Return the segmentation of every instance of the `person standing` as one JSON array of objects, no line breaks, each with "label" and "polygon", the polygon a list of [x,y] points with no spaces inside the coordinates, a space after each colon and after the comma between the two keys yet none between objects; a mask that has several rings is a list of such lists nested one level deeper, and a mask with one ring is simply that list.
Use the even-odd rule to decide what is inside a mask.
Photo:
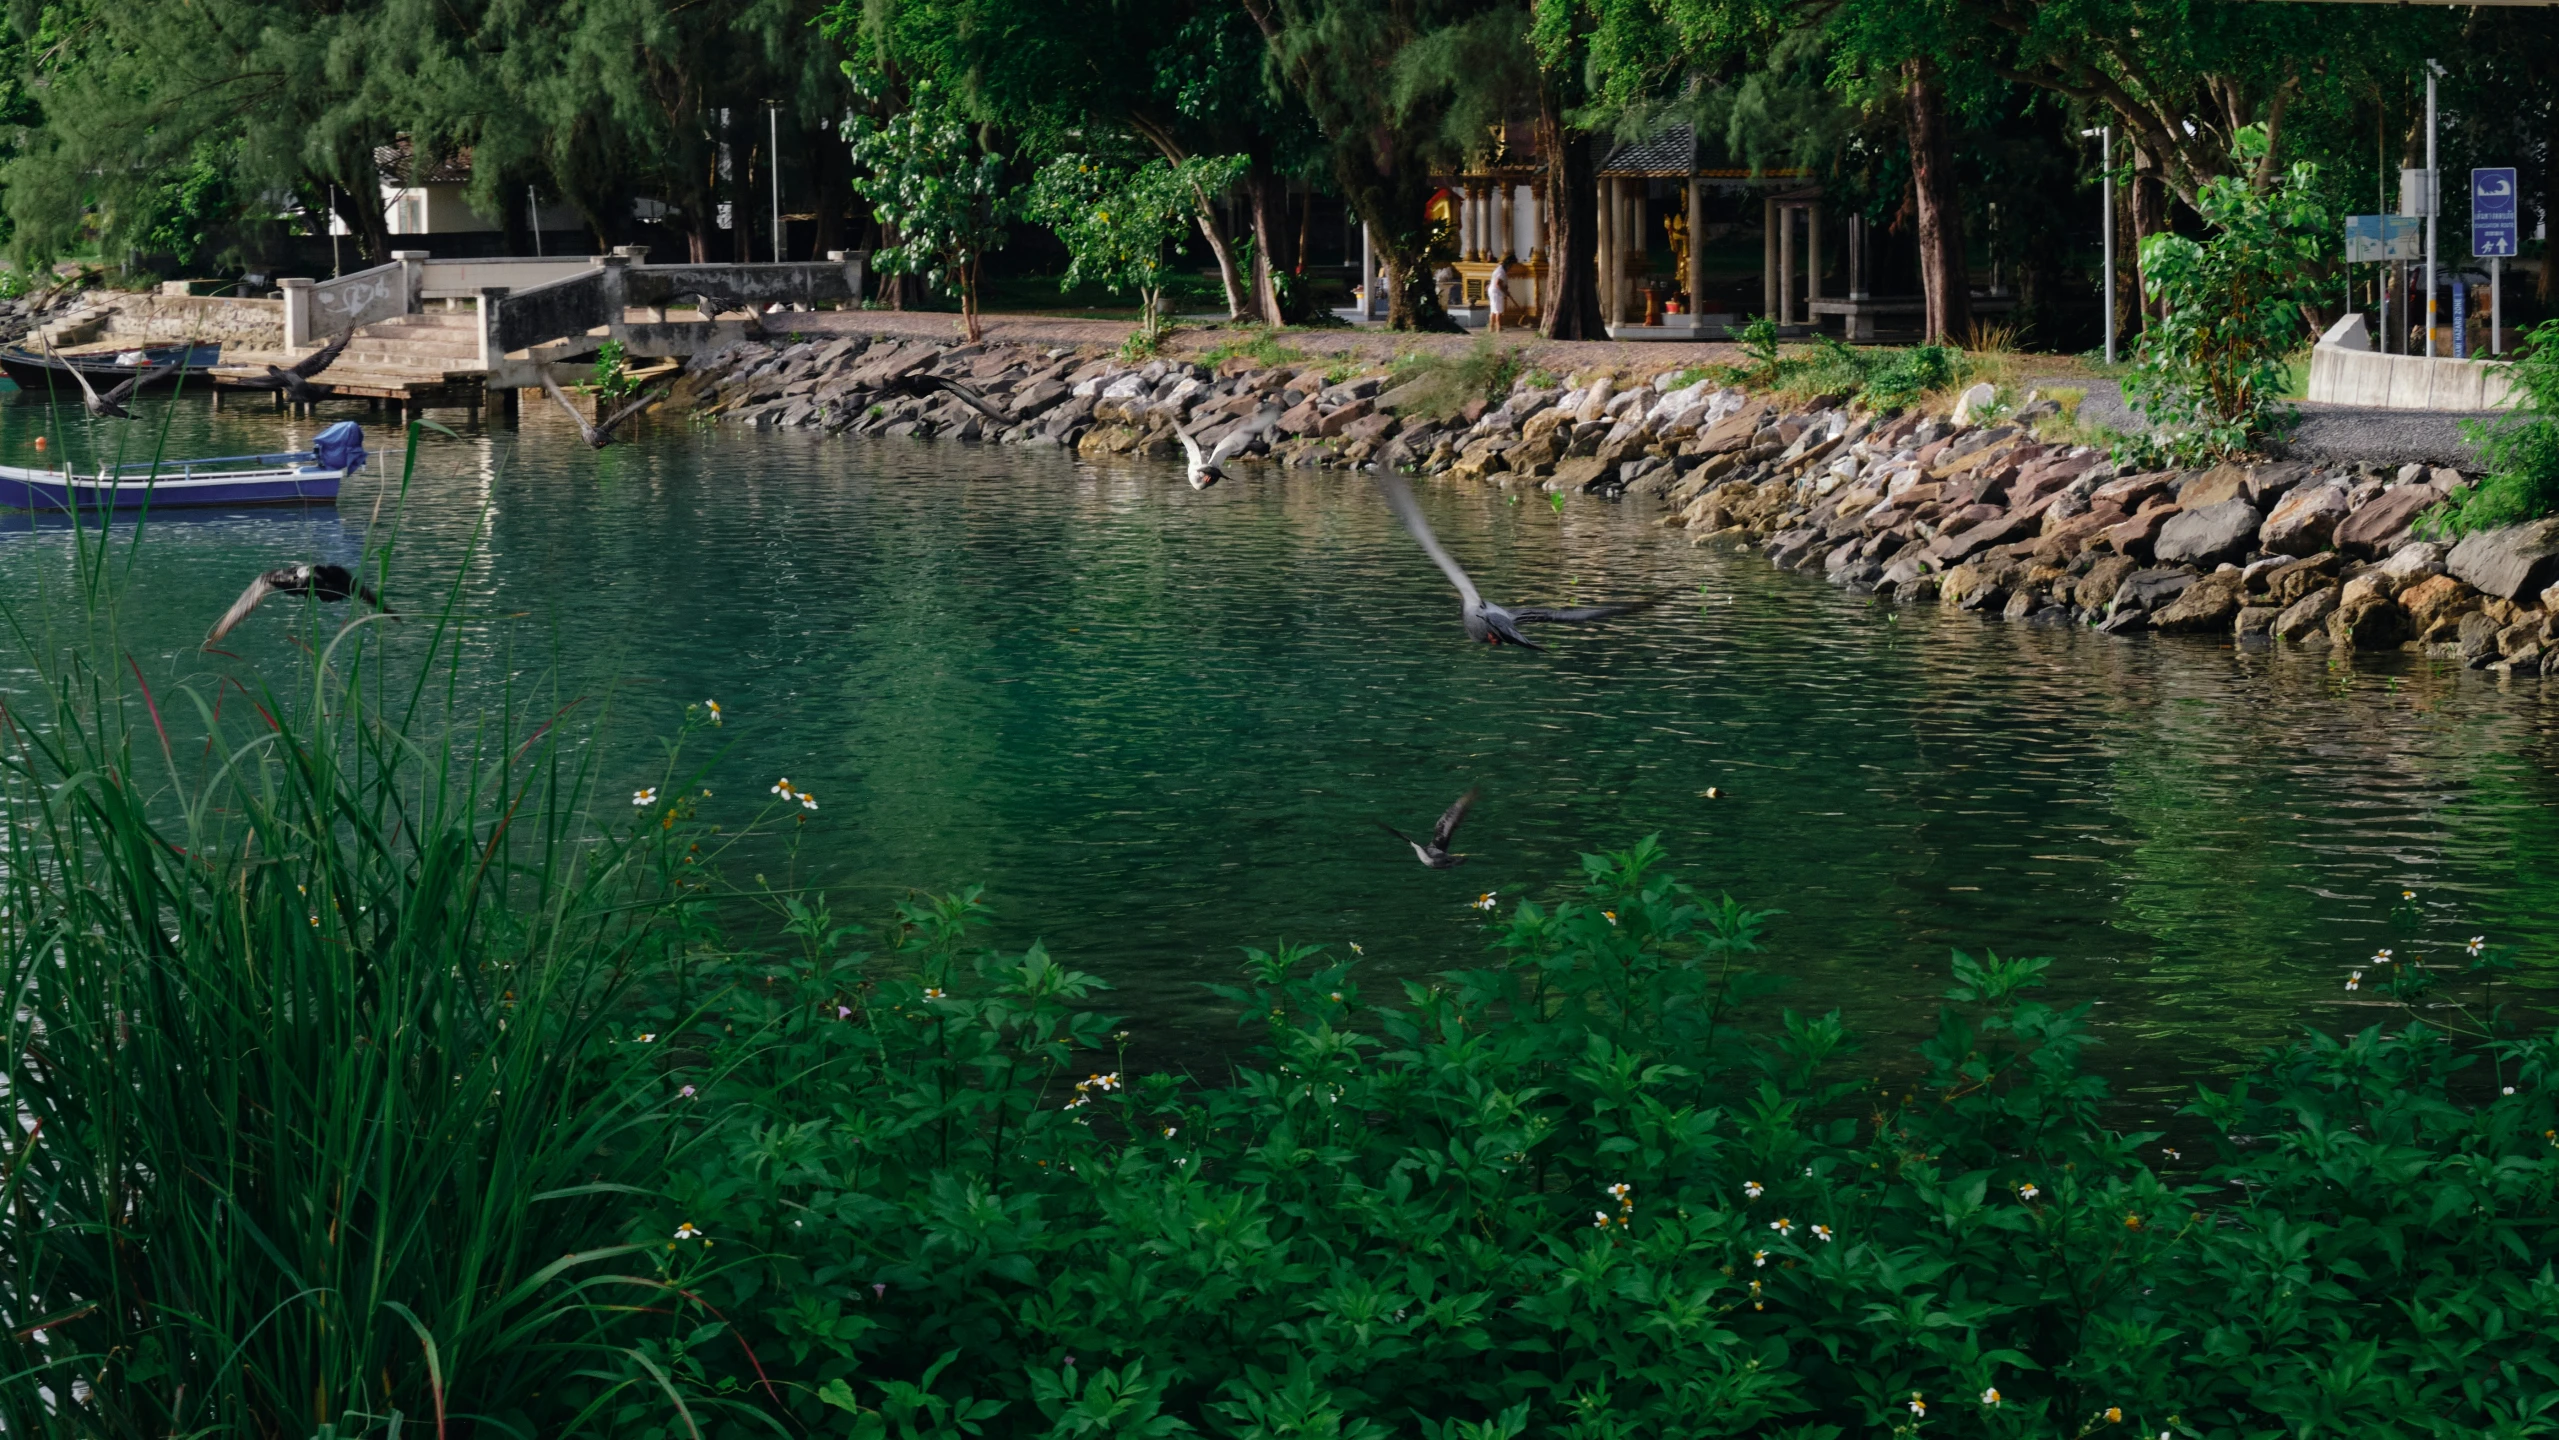
[{"label": "person standing", "polygon": [[1486,289],[1489,312],[1489,328],[1497,334],[1504,329],[1510,298],[1507,291],[1508,271],[1508,256],[1499,257],[1487,281]]}]

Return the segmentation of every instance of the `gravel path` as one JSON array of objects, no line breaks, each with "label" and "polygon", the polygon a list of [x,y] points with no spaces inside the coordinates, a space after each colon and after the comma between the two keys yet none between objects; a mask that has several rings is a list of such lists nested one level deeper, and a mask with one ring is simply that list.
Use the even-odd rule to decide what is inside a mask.
[{"label": "gravel path", "polygon": [[[2479,452],[2462,436],[2465,422],[2498,419],[2508,412],[2421,411],[2365,408],[2299,401],[2300,422],[2284,453],[2318,463],[2369,463],[2390,466],[2418,463],[2476,469],[2480,464]],[[2084,420],[2126,432],[2148,429],[2147,422],[2128,407],[2116,380],[2043,374],[2025,379],[2020,386],[2081,388],[2087,392],[2079,413]]]}]

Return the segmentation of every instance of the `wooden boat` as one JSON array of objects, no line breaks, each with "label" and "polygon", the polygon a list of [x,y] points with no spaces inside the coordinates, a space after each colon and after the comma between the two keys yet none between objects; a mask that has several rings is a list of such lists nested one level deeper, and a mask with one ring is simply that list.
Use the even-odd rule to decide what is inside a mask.
[{"label": "wooden boat", "polygon": [[23,390],[42,394],[49,388],[68,389],[77,397],[77,385],[65,372],[76,366],[97,388],[105,389],[136,375],[145,376],[142,389],[175,381],[183,372],[202,376],[220,361],[221,345],[213,344],[159,346],[115,352],[87,352],[74,355],[41,353],[11,348],[0,348],[0,369]]},{"label": "wooden boat", "polygon": [[231,507],[285,504],[334,505],[343,480],[367,463],[359,426],[340,421],[315,436],[315,450],[188,460],[136,462],[81,475],[69,467],[53,471],[0,465],[0,509],[87,512],[138,508]]}]

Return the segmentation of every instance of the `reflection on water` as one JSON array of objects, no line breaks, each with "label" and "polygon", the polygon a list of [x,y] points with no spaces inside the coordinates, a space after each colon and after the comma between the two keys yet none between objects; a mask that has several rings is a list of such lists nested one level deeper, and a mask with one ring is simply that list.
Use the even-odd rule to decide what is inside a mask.
[{"label": "reflection on water", "polygon": [[[823,799],[801,862],[875,903],[902,888],[988,884],[1006,944],[1037,938],[1121,986],[1118,1002],[1154,1022],[1228,1033],[1196,982],[1228,977],[1239,944],[1356,939],[1388,971],[1434,969],[1482,954],[1476,893],[1521,894],[1572,874],[1576,850],[1657,831],[1692,876],[1782,910],[1767,963],[1795,980],[1790,1004],[1842,1008],[1881,1045],[1912,1037],[1934,1009],[1950,946],[2057,956],[2057,995],[2095,999],[2120,1062],[2155,1074],[2221,1061],[2305,1025],[2358,1026],[2381,1012],[2349,1007],[2344,972],[2382,943],[2446,956],[2476,932],[2553,956],[2551,713],[2538,690],[2399,658],[2338,670],[2324,660],[1878,610],[1744,553],[1691,548],[1636,505],[1546,505],[1423,483],[1422,504],[1489,594],[1524,601],[1669,593],[1670,604],[1608,626],[1554,630],[1543,655],[1468,646],[1452,594],[1360,478],[1257,470],[1194,494],[1171,465],[1088,466],[1062,453],[655,426],[631,446],[590,453],[560,418],[529,405],[525,427],[429,441],[397,561],[396,597],[416,607],[461,576],[460,605],[492,639],[486,682],[555,654],[577,690],[615,696],[608,795],[650,780],[655,736],[706,695],[728,708],[726,794],[759,796],[782,774]],[[191,645],[254,570],[293,559],[358,555],[376,482],[354,482],[339,515],[224,515],[155,526],[142,551],[127,638],[159,679],[214,673]],[[179,405],[170,452],[298,446],[316,424]],[[1426,872],[1375,821],[1417,829],[1470,783],[1484,788],[1455,872]],[[0,536],[0,575],[22,602],[60,574],[61,530]],[[268,614],[234,637],[241,656],[281,666],[293,617]],[[23,460],[40,414],[0,412],[0,460]],[[2419,891],[2426,933],[2394,938],[2387,912],[2402,887]]]}]

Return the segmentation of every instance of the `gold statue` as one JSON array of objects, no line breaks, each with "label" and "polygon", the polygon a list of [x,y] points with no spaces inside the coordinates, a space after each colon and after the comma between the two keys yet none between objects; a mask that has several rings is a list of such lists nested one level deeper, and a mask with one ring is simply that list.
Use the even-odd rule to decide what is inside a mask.
[{"label": "gold statue", "polygon": [[1672,281],[1674,289],[1685,290],[1690,272],[1689,255],[1691,242],[1685,213],[1674,211],[1664,221],[1673,263]]}]

